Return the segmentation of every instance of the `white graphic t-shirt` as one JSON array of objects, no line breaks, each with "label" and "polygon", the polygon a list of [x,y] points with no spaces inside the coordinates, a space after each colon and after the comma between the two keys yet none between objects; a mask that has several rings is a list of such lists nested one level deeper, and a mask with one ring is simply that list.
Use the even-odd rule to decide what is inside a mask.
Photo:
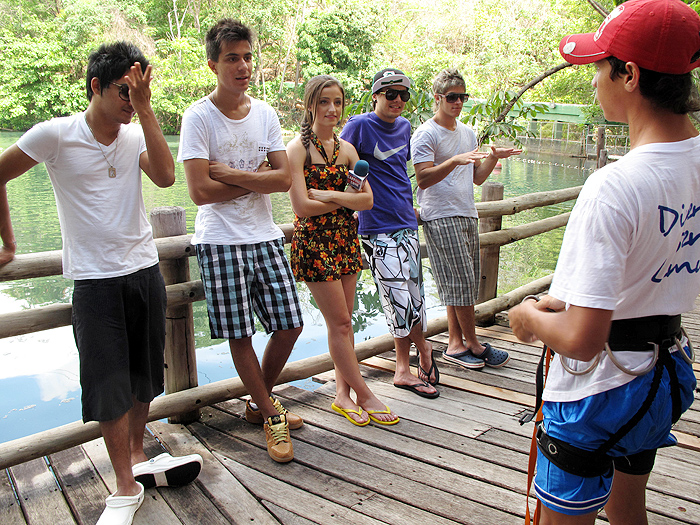
[{"label": "white graphic t-shirt", "polygon": [[[251,107],[247,116],[240,120],[229,119],[218,110],[207,96],[196,102],[185,111],[182,122],[178,160],[203,159],[220,162],[237,169],[255,172],[270,152],[284,150],[279,120],[274,110],[264,102],[251,98]],[[281,238],[283,234],[279,227],[273,222],[270,195],[252,192],[238,198],[223,202],[199,206],[195,224],[195,232],[191,244],[210,244],[227,245],[254,244]]]}]

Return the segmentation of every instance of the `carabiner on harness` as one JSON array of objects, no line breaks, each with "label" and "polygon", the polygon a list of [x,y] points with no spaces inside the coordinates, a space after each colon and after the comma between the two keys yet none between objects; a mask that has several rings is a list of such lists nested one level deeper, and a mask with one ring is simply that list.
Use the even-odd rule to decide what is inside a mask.
[{"label": "carabiner on harness", "polygon": [[695,361],[695,352],[691,342],[684,328],[680,327],[681,334],[687,341],[690,354],[688,355],[682,345],[682,344],[678,338],[675,338],[675,345],[684,360],[687,364],[692,365]]},{"label": "carabiner on harness", "polygon": [[654,369],[659,356],[660,347],[657,343],[649,342],[653,347],[654,354],[653,358],[648,366],[641,370],[635,371],[625,368],[616,358],[607,341],[605,344],[605,350],[609,358],[614,365],[624,373],[634,376],[640,376],[645,375]]},{"label": "carabiner on harness", "polygon": [[573,375],[579,376],[587,374],[594,370],[597,366],[600,360],[600,353],[598,353],[593,361],[591,365],[584,370],[575,370],[570,367],[566,364],[565,359],[560,353],[559,355],[561,364],[565,371]]}]

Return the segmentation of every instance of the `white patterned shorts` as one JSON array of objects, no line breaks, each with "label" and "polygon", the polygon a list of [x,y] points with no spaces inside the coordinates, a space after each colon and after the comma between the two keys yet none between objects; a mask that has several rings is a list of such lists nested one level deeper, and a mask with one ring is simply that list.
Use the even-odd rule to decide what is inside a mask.
[{"label": "white patterned shorts", "polygon": [[421,268],[420,247],[417,230],[403,229],[389,234],[362,235],[361,240],[375,282],[377,286],[381,302],[390,332],[394,337],[401,338],[407,337],[412,329],[420,323],[423,331],[427,330],[427,324]]}]

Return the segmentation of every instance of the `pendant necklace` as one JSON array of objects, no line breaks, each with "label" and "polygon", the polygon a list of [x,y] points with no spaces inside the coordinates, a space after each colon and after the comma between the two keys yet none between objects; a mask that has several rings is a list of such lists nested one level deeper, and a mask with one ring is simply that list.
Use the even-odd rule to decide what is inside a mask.
[{"label": "pendant necklace", "polygon": [[97,139],[90,125],[87,120],[87,118],[85,115],[85,121],[90,131],[102,154],[105,160],[109,166],[108,173],[109,178],[116,178],[116,169],[114,165],[116,159],[117,147],[118,149],[119,131],[117,135],[114,153],[113,160],[111,164],[102,148],[100,143]]}]

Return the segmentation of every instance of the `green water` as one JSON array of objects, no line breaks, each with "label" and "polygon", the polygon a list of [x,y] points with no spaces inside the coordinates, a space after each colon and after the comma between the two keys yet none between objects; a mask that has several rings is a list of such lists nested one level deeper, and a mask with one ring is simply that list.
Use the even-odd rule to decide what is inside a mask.
[{"label": "green water", "polygon": [[[70,326],[4,339],[0,344],[0,443],[80,419],[80,392],[78,380],[78,360]],[[42,164],[8,184],[8,195],[19,254],[61,249],[61,238],[52,187]],[[590,171],[581,160],[564,157],[546,157],[541,155],[536,158],[521,157],[505,161],[502,173],[492,180],[504,183],[506,197],[580,185]],[[537,237],[502,247],[499,271],[499,293],[503,293],[553,271],[563,233],[561,229]],[[57,276],[0,284],[0,313],[59,303],[70,303],[72,282]],[[199,385],[236,376],[226,342],[210,338],[204,302],[194,304]],[[358,282],[358,292],[353,323],[357,342],[386,333],[385,323],[371,276],[364,271]],[[290,359],[295,360],[327,352],[325,325],[305,285],[297,284],[304,312],[305,329],[297,343]],[[188,233],[193,233],[196,207],[189,198],[182,165],[176,162],[176,182],[171,188],[159,189],[144,176],[143,191],[147,211],[160,206],[182,206],[186,211]],[[555,215],[570,209],[572,202],[528,211],[503,219],[503,228]],[[424,269],[426,299],[430,319],[444,315],[426,259]],[[274,220],[279,224],[292,222],[293,216],[288,194],[272,194]],[[19,138],[19,133],[0,132],[0,150],[7,148]],[[261,326],[253,341],[257,352],[261,352],[267,340]],[[167,137],[174,156],[177,152],[178,137]],[[192,279],[198,278],[196,260],[190,258]],[[296,384],[310,388],[309,382]],[[477,188],[476,193],[479,201],[481,190]]]}]

